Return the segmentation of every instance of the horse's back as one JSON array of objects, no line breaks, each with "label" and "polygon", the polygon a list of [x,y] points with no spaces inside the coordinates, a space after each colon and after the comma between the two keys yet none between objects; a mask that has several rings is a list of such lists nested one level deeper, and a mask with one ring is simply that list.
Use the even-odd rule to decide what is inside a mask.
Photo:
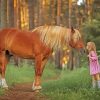
[{"label": "horse's back", "polygon": [[4,38],[2,39],[3,43],[3,45],[4,49],[9,51],[13,54],[17,55],[23,58],[29,58],[27,57],[31,58],[35,55],[34,54],[36,55],[44,52],[44,49],[47,53],[48,51],[48,47],[44,45],[45,44],[41,41],[40,36],[38,33],[39,32],[34,32],[22,30],[16,29],[3,29],[1,33],[0,34],[2,34]]}]

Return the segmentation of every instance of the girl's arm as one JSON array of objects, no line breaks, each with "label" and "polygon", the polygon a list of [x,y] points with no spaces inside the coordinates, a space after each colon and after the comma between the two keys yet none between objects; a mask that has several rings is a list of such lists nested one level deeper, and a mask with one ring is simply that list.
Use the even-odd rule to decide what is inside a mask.
[{"label": "girl's arm", "polygon": [[89,55],[88,55],[91,60],[97,60],[97,54],[93,51],[91,51]]}]

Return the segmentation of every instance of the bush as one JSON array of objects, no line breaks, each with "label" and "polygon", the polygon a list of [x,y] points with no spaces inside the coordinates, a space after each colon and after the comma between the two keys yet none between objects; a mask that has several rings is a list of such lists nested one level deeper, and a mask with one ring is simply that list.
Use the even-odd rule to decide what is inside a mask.
[{"label": "bush", "polygon": [[97,49],[100,49],[99,43],[100,37],[100,19],[93,19],[91,23],[87,21],[87,22],[83,24],[82,29],[82,30],[84,34],[85,39],[86,43],[88,41],[94,41],[96,43]]}]

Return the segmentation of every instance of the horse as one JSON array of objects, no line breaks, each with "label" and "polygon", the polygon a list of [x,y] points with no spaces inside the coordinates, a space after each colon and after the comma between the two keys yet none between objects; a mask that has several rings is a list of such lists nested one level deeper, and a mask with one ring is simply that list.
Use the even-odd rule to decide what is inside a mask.
[{"label": "horse", "polygon": [[59,26],[44,26],[46,25],[37,27],[31,31],[20,30],[18,29],[9,28],[0,30],[0,68],[1,80],[0,78],[1,86],[4,88],[8,88],[8,86],[6,82],[5,75],[6,67],[9,61],[9,57],[11,54],[23,58],[27,59],[31,59],[35,60],[35,76],[32,87],[32,90],[38,90],[42,89],[41,83],[41,79],[44,68],[45,65],[49,58],[52,53],[53,50],[56,50],[62,48],[63,45],[68,45],[80,51],[84,51],[84,44],[81,33],[76,29],[72,28],[68,28]]}]

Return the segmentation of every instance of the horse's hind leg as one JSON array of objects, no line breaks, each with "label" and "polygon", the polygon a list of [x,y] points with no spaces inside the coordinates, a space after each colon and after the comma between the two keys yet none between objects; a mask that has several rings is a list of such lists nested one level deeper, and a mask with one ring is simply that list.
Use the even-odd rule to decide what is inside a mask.
[{"label": "horse's hind leg", "polygon": [[42,55],[38,55],[40,56],[37,56],[35,60],[36,60],[35,73],[35,78],[32,88],[34,90],[38,90],[42,88],[41,85],[41,78],[43,71],[45,65],[47,61],[47,59],[41,59],[43,58]]},{"label": "horse's hind leg", "polygon": [[6,64],[7,66],[8,61],[5,55],[3,54],[0,55],[0,60],[1,66],[0,67],[1,79],[1,86],[4,88],[8,88],[5,78]]}]

